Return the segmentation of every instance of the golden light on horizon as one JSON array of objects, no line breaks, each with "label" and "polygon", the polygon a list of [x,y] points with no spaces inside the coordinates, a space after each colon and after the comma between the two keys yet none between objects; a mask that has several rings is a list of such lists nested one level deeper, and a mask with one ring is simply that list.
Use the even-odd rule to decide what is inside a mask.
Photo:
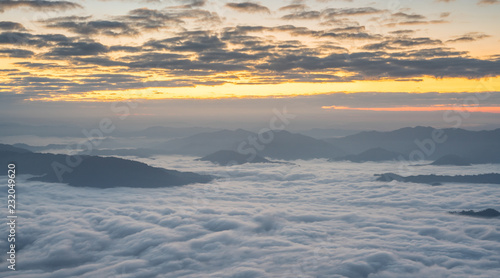
[{"label": "golden light on horizon", "polygon": [[76,94],[53,95],[49,97],[35,98],[30,98],[29,101],[112,101],[128,99],[158,100],[165,99],[206,99],[229,98],[253,98],[302,96],[333,93],[362,93],[371,92],[394,93],[404,92],[413,93],[425,93],[429,92],[446,93],[472,93],[500,91],[500,77],[477,79],[455,78],[437,79],[425,76],[421,81],[404,81],[384,80],[376,81],[328,82],[309,83],[305,82],[253,85],[249,84],[240,85],[228,83],[214,86],[200,85],[189,87],[176,87],[168,88],[152,87],[140,89],[120,90],[102,90]]}]

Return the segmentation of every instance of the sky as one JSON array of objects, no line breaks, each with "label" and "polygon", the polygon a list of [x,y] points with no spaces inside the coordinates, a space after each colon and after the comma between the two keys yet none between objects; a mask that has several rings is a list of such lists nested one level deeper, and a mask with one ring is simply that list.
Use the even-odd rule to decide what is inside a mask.
[{"label": "sky", "polygon": [[[454,109],[457,105],[489,119],[484,124],[498,120],[500,105],[496,100],[500,87],[500,35],[499,24],[500,0],[428,0],[372,1],[354,0],[332,1],[324,0],[243,2],[195,0],[141,1],[115,0],[95,1],[1,0],[0,5],[0,103],[3,121],[57,121],[56,117],[46,116],[55,112],[59,119],[92,118],[101,108],[86,110],[89,106],[125,100],[141,102],[144,107],[155,107],[181,100],[188,101],[181,107],[187,117],[197,114],[198,101],[202,100],[209,113],[220,115],[211,124],[228,117],[248,117],[240,113],[217,109],[212,100],[234,100],[246,103],[249,110],[259,110],[259,106],[251,106],[256,98],[270,101],[277,98],[300,103],[300,98],[316,97],[325,100],[303,115],[339,112],[371,112],[366,120],[379,117],[380,123],[384,122],[381,112],[392,112],[400,116],[410,112],[432,113]],[[360,93],[376,94],[383,100],[397,92],[398,100],[375,105]],[[466,94],[458,100],[455,95],[444,97],[439,94],[479,93],[495,96],[471,101]],[[336,101],[336,94],[353,94],[350,105]],[[152,109],[149,114],[168,123],[168,113]],[[415,94],[422,94],[428,103],[412,103]],[[332,117],[326,116],[319,121],[323,124]],[[434,125],[443,124],[437,116]],[[407,100],[400,99],[400,94],[407,94]],[[148,117],[142,117],[143,122],[149,122]]]}]

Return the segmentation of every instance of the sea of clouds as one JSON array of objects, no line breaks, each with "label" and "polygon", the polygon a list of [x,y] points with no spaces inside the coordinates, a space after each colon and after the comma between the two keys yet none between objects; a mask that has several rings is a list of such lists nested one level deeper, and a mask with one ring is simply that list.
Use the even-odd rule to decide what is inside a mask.
[{"label": "sea of clouds", "polygon": [[[26,177],[18,176],[17,193],[18,232],[16,272],[7,269],[7,224],[1,228],[0,245],[4,258],[0,264],[0,276],[25,278],[66,277],[238,277],[242,278],[259,277],[500,277],[500,219],[484,219],[449,214],[448,211],[492,208],[500,210],[500,189],[499,185],[446,184],[439,186],[395,182],[377,182],[372,174],[397,171],[398,163],[365,163],[329,162],[325,160],[295,161],[295,165],[281,164],[249,164],[229,167],[217,166],[207,162],[195,161],[191,157],[163,156],[140,160],[149,164],[176,170],[215,174],[223,178],[209,184],[155,189],[127,188],[98,189],[92,188],[76,188],[65,185],[26,181]],[[411,167],[412,173],[467,174],[499,172],[499,165],[460,167],[427,166]],[[0,191],[0,199],[7,203],[7,189]],[[6,177],[1,177],[0,184],[6,184]]]}]

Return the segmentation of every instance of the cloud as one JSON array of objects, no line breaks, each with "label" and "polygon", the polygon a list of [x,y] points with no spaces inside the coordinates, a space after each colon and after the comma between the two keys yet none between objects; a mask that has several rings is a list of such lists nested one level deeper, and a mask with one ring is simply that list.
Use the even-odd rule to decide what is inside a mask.
[{"label": "cloud", "polygon": [[307,20],[313,20],[322,18],[328,22],[334,22],[339,20],[338,17],[346,17],[357,16],[370,15],[382,13],[385,11],[370,7],[362,7],[360,8],[330,8],[319,11],[308,11],[296,8],[292,9],[288,8],[284,10],[294,10],[294,12],[283,16],[282,15],[282,19],[289,20],[294,20],[298,19]]},{"label": "cloud", "polygon": [[4,21],[0,21],[0,29],[3,30],[13,30],[22,31],[26,31],[26,30],[22,24],[16,22]]},{"label": "cloud", "polygon": [[336,16],[350,16],[365,15],[369,15],[382,13],[385,11],[371,7],[361,7],[359,8],[331,8],[323,10],[322,13],[328,18]]},{"label": "cloud", "polygon": [[240,12],[255,13],[268,13],[269,15],[270,11],[269,8],[266,7],[259,4],[254,3],[250,2],[244,2],[240,3],[227,3],[226,6],[227,7]]},{"label": "cloud", "polygon": [[401,12],[399,12],[392,15],[392,16],[396,18],[402,18],[404,20],[421,20],[426,18],[425,16],[417,14],[409,14]]},{"label": "cloud", "polygon": [[50,57],[59,56],[57,57],[76,56],[83,56],[98,55],[109,51],[107,47],[100,43],[94,42],[73,42],[69,43],[59,43],[56,47],[52,48],[49,52],[44,55]]},{"label": "cloud", "polygon": [[307,9],[308,7],[307,5],[303,4],[293,4],[285,6],[284,6],[278,9],[281,11],[286,11],[290,10],[295,11],[303,11]]},{"label": "cloud", "polygon": [[288,14],[282,17],[282,19],[289,20],[299,20],[303,19],[304,20],[319,19],[321,15],[321,13],[317,11],[301,11],[290,14]]},{"label": "cloud", "polygon": [[16,58],[28,58],[34,55],[34,52],[28,50],[20,49],[0,49],[0,54],[6,54],[7,57]]},{"label": "cloud", "polygon": [[442,44],[442,40],[436,40],[425,37],[418,38],[400,38],[388,40],[378,43],[366,45],[362,48],[368,50],[400,49],[410,47],[425,45],[438,45]]},{"label": "cloud", "polygon": [[82,6],[76,3],[67,1],[59,1],[37,0],[2,0],[0,3],[0,12],[4,12],[5,10],[17,8],[26,7],[31,9],[48,11],[51,10],[57,11],[58,10],[65,10],[79,8],[83,8]]},{"label": "cloud", "polygon": [[184,0],[180,2],[182,2],[186,3],[186,4],[179,6],[169,7],[172,8],[189,9],[194,8],[201,7],[205,5],[207,1],[205,0]]},{"label": "cloud", "polygon": [[[454,43],[465,42],[487,38],[485,33],[469,33],[446,40],[434,37],[416,36],[418,30],[407,29],[414,25],[443,23],[446,16],[430,18],[407,9],[393,12],[375,7],[308,9],[313,4],[299,1],[291,2],[272,15],[276,21],[272,24],[234,24],[219,16],[206,1],[183,1],[171,2],[178,6],[161,9],[147,8],[137,8],[123,14],[101,17],[78,15],[48,18],[34,22],[43,25],[44,32],[29,31],[21,24],[8,21],[0,22],[0,44],[2,48],[2,56],[24,59],[20,67],[31,73],[37,69],[50,68],[54,73],[44,73],[39,77],[53,78],[71,73],[78,80],[92,74],[86,71],[80,74],[80,69],[92,69],[97,74],[129,74],[134,76],[134,81],[130,80],[122,85],[110,84],[110,88],[144,88],[149,85],[166,88],[207,84],[276,84],[290,82],[349,82],[361,80],[418,80],[425,76],[478,78],[498,75],[498,57],[471,58],[469,53],[449,48]],[[55,93],[62,94],[64,90],[88,94],[92,93],[91,89],[104,89],[103,85],[92,84],[87,91],[79,84],[68,85],[64,88],[46,87],[36,85],[36,81],[25,82],[23,78],[8,76],[3,83],[15,86],[15,90],[31,96]],[[229,9],[250,12],[270,12],[269,8],[253,2],[227,3]],[[386,33],[373,28],[364,21],[381,23],[380,27],[397,27]],[[146,74],[156,81],[144,82]],[[302,25],[303,20],[310,20],[312,24]],[[2,92],[13,91],[4,86]],[[297,20],[297,24],[286,20]]]},{"label": "cloud", "polygon": [[458,38],[448,40],[447,42],[451,43],[464,42],[469,42],[476,41],[481,39],[490,37],[490,36],[483,33],[475,32],[471,32],[469,33],[462,35],[464,36],[456,37]]},{"label": "cloud", "polygon": [[[249,165],[222,167],[184,157],[161,157],[143,160],[161,167],[172,166],[182,170],[187,168],[205,172],[224,172],[231,178],[206,185],[195,185],[175,188],[149,189],[118,188],[99,190],[27,181],[22,176],[17,179],[24,186],[17,189],[23,210],[18,210],[19,218],[24,218],[16,255],[23,259],[23,266],[12,272],[5,268],[0,269],[0,275],[25,278],[94,277],[307,277],[410,277],[459,276],[463,275],[495,277],[499,270],[498,261],[500,228],[496,222],[447,214],[450,210],[498,208],[495,186],[460,184],[435,187],[423,185],[375,182],[372,174],[394,169],[398,164],[388,163],[334,163],[323,160],[295,161],[300,165]],[[448,167],[439,167],[442,174],[462,174],[464,170]],[[467,167],[467,173],[482,173],[492,169],[484,166]],[[414,168],[419,174],[432,173],[432,165]],[[0,247],[7,247],[7,238],[0,238]],[[6,192],[0,192],[0,198],[6,198]],[[7,182],[4,175],[0,181]]]},{"label": "cloud", "polygon": [[34,35],[30,33],[22,32],[4,32],[0,34],[0,44],[24,45],[31,46],[43,47],[50,46],[60,43],[70,43],[73,39],[65,36],[61,34],[54,34]]},{"label": "cloud", "polygon": [[53,18],[46,20],[42,21],[46,27],[50,28],[54,28],[65,29],[72,32],[83,35],[95,35],[118,36],[126,35],[127,36],[137,35],[139,32],[130,27],[127,23],[119,21],[101,20],[87,20],[91,17],[77,17],[73,16],[71,17],[67,17]]}]

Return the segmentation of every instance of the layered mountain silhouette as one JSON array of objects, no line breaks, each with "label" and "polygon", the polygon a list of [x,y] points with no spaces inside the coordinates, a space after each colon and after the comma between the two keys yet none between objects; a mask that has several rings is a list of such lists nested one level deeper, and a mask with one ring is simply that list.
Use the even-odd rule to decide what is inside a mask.
[{"label": "layered mountain silhouette", "polygon": [[[386,161],[403,159],[416,162],[415,158],[434,161],[433,165],[462,165],[488,163],[500,163],[500,129],[485,131],[472,131],[461,129],[444,129],[440,130],[429,127],[417,127],[404,128],[387,132],[372,131],[362,132],[344,137],[320,140],[302,134],[285,131],[271,131],[261,134],[241,129],[233,130],[217,130],[198,128],[176,129],[161,127],[152,127],[143,130],[144,134],[155,138],[154,142],[135,146],[105,141],[92,151],[92,155],[112,155],[145,157],[174,154],[203,157],[221,150],[232,150],[244,155],[253,156],[257,155],[273,159],[287,160],[325,158],[333,161],[346,160],[355,162],[372,161]],[[36,151],[60,147],[60,145],[50,145],[42,147],[34,147],[20,144],[16,145]],[[202,130],[210,131],[179,138],[174,137],[189,134]],[[157,143],[161,138],[165,138],[165,142]],[[440,140],[434,140],[437,133]]]},{"label": "layered mountain silhouette", "polygon": [[434,185],[439,185],[442,183],[470,183],[493,184],[500,184],[500,174],[496,173],[473,175],[458,175],[454,176],[436,175],[424,175],[408,176],[404,177],[393,173],[387,173],[381,174],[374,175],[378,177],[376,180],[379,181],[389,182],[394,180],[402,182],[422,183]]},{"label": "layered mountain silhouette", "polygon": [[225,166],[228,165],[239,165],[247,163],[277,163],[266,159],[258,155],[249,160],[249,155],[244,155],[234,151],[228,150],[221,150],[198,159],[196,160],[204,161],[208,161],[216,164]]},{"label": "layered mountain silhouette", "polygon": [[35,176],[31,180],[47,182],[61,182],[66,183],[72,186],[83,187],[95,187],[100,188],[123,187],[153,188],[184,185],[194,183],[204,183],[214,180],[212,176],[204,175],[188,172],[182,172],[153,167],[140,162],[111,157],[85,156],[73,156],[39,153],[35,153],[22,149],[6,145],[0,145],[0,163],[6,165],[9,163],[16,163],[17,174],[30,174]]},{"label": "layered mountain silhouette", "polygon": [[258,155],[271,158],[289,160],[298,159],[331,158],[340,156],[346,154],[342,150],[324,141],[303,135],[286,131],[272,131],[268,133],[260,135],[246,130],[239,129],[237,130],[225,130],[207,133],[203,133],[180,139],[176,139],[168,141],[155,147],[163,152],[188,155],[203,156],[222,150],[228,150],[237,151],[242,154],[249,155],[254,152]]},{"label": "layered mountain silhouette", "polygon": [[[485,131],[471,131],[462,129],[452,128],[438,130],[431,127],[418,127],[409,127],[387,132],[371,131],[364,132],[340,138],[325,139],[325,140],[348,153],[360,153],[375,148],[382,148],[389,151],[403,154],[407,160],[410,154],[415,151],[419,151],[424,154],[425,160],[436,160],[446,155],[454,154],[461,157],[473,164],[490,163],[500,163],[500,129]],[[438,137],[444,140],[439,142],[433,141],[433,133],[440,134]],[[434,143],[434,147],[430,146]]]},{"label": "layered mountain silhouette", "polygon": [[362,162],[375,162],[388,161],[397,160],[401,155],[400,153],[388,151],[382,148],[373,148],[356,155],[350,155],[339,157],[340,158],[331,159],[331,161],[340,161],[344,160],[361,163]]}]

